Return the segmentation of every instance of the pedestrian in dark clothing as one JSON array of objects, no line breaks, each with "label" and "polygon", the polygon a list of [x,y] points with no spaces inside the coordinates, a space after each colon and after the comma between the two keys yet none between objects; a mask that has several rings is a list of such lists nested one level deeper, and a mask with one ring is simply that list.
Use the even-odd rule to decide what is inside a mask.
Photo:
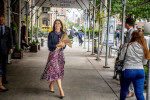
[{"label": "pedestrian in dark clothing", "polygon": [[73,27],[70,31],[70,36],[73,44],[73,40],[75,33]]},{"label": "pedestrian in dark clothing", "polygon": [[[131,37],[134,30],[133,27],[134,23],[134,19],[130,17],[126,19],[125,27],[127,28],[127,32],[126,37],[124,42],[127,43],[129,43],[130,42],[132,37]],[[127,98],[133,97],[135,95],[134,92],[134,88],[132,82],[129,87],[128,94],[127,93]]]},{"label": "pedestrian in dark clothing", "polygon": [[119,42],[121,38],[121,34],[119,30],[120,29],[116,29],[116,33],[117,31],[116,35],[117,33],[116,37],[118,40]]},{"label": "pedestrian in dark clothing", "polygon": [[12,34],[9,27],[5,26],[5,20],[3,15],[0,15],[0,62],[3,74],[2,75],[2,80],[3,84],[7,84],[8,82],[6,79],[6,66],[7,64],[6,63],[8,58],[8,54],[14,53],[13,52],[13,39]]},{"label": "pedestrian in dark clothing", "polygon": [[79,46],[82,46],[83,41],[82,38],[84,35],[84,34],[82,30],[81,29],[78,35],[79,42]]},{"label": "pedestrian in dark clothing", "polygon": [[27,49],[29,47],[26,43],[26,30],[25,21],[21,21],[22,26],[21,29],[21,48],[24,49],[24,45]]},{"label": "pedestrian in dark clothing", "polygon": [[75,33],[73,27],[70,31],[70,37],[73,38]]},{"label": "pedestrian in dark clothing", "polygon": [[115,44],[117,47],[117,49],[120,45],[121,34],[119,30],[120,29],[116,29],[116,40]]}]

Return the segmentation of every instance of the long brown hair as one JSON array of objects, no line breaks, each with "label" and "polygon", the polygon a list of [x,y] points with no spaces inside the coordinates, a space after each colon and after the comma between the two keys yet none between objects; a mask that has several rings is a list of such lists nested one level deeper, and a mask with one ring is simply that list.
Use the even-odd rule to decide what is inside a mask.
[{"label": "long brown hair", "polygon": [[64,32],[63,29],[63,25],[61,20],[60,19],[56,19],[54,22],[53,27],[53,31],[57,30],[55,28],[56,21],[57,22],[58,20],[61,24],[61,26],[60,31],[63,32]]},{"label": "long brown hair", "polygon": [[150,59],[150,55],[149,51],[147,47],[146,41],[142,32],[137,30],[135,31],[133,31],[132,36],[130,43],[134,42],[138,42],[143,48],[145,56],[145,59]]}]

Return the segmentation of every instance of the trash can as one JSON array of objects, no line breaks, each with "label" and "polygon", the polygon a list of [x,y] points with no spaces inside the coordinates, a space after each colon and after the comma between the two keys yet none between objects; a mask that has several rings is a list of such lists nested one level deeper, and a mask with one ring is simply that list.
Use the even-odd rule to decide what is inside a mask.
[{"label": "trash can", "polygon": [[98,49],[98,38],[94,38],[94,53],[97,53]]},{"label": "trash can", "polygon": [[45,39],[41,38],[41,44],[42,48],[44,45],[44,40]]}]

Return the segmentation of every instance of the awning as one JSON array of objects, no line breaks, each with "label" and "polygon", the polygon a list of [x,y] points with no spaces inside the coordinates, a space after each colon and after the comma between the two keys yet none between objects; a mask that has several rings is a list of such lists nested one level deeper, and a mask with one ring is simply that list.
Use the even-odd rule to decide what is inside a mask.
[{"label": "awning", "polygon": [[84,9],[88,9],[89,7],[89,1],[91,0],[35,0],[34,2],[35,6],[49,7],[53,7],[66,8],[71,8]]}]

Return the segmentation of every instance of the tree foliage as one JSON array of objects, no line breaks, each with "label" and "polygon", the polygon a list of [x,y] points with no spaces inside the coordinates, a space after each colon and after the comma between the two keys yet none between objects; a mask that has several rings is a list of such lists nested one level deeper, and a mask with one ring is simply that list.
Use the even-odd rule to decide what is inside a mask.
[{"label": "tree foliage", "polygon": [[[150,3],[147,3],[147,4],[133,9],[129,11],[126,11],[126,15],[130,15],[135,17],[135,19],[138,18],[147,18],[145,19],[150,18]],[[111,10],[111,14],[116,14],[114,13],[121,12],[122,11],[123,5],[121,0],[112,0]],[[139,5],[144,3],[148,1],[149,0],[127,0],[126,10],[127,9],[128,9]]]},{"label": "tree foliage", "polygon": [[71,29],[73,26],[77,28],[78,30],[80,28],[79,23],[75,23],[70,21],[62,21],[64,27]]},{"label": "tree foliage", "polygon": [[[129,11],[126,11],[126,16],[130,15],[135,17],[135,19],[140,18],[144,19],[145,17],[145,19],[150,18],[150,3],[147,3],[147,4],[133,9]],[[119,13],[122,12],[123,7],[122,0],[111,0],[111,14]],[[144,3],[150,0],[127,0],[126,10],[127,9],[128,9]],[[99,5],[100,1],[101,0],[96,0],[96,5]],[[109,0],[107,0],[108,3],[106,4],[109,4]]]}]

